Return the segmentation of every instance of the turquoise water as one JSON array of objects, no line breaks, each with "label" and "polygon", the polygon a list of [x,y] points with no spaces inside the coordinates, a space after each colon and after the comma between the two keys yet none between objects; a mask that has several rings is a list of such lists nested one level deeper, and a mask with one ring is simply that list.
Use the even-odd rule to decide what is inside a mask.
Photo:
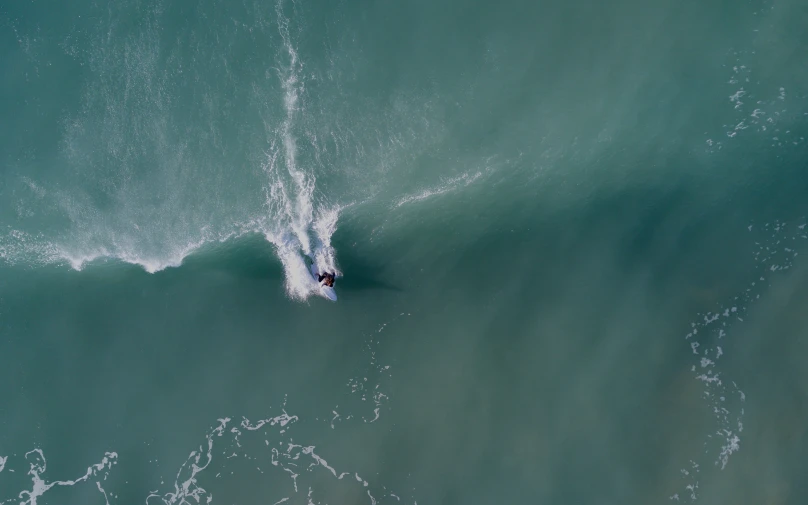
[{"label": "turquoise water", "polygon": [[[0,504],[427,504],[557,503],[638,504],[687,502],[779,505],[804,502],[808,454],[806,353],[808,136],[808,9],[803,2],[455,2],[268,2],[124,0],[108,4],[81,0],[66,3],[5,1],[0,9]],[[319,296],[304,257],[341,272],[335,304]]]}]

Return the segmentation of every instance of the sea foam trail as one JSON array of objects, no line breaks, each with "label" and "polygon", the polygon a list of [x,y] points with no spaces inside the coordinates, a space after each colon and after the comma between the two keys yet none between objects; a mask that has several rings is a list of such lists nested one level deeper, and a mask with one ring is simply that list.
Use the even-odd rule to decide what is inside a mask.
[{"label": "sea foam trail", "polygon": [[271,141],[263,168],[269,180],[266,190],[266,203],[271,219],[264,231],[265,236],[274,246],[284,268],[287,295],[295,299],[305,299],[319,288],[311,274],[306,257],[312,262],[318,271],[337,271],[335,253],[331,243],[331,237],[336,230],[341,207],[315,206],[314,198],[316,179],[312,169],[308,171],[299,164],[297,140],[295,133],[297,123],[305,113],[305,106],[303,102],[304,86],[302,71],[303,65],[294,46],[290,29],[290,20],[284,13],[284,2],[280,0],[276,5],[277,24],[283,47],[279,55],[278,75],[284,95],[283,103],[285,115],[279,128],[270,128]]},{"label": "sea foam trail", "polygon": [[[694,378],[703,384],[703,396],[715,421],[715,431],[706,436],[703,454],[694,456],[680,472],[685,484],[681,491],[670,496],[670,500],[694,502],[698,501],[701,468],[712,460],[712,464],[721,470],[725,469],[732,454],[740,450],[744,424],[746,395],[735,381],[726,376],[720,365],[725,352],[724,348],[732,345],[731,338],[738,325],[743,325],[748,313],[765,292],[771,277],[781,271],[790,269],[798,255],[793,246],[797,241],[808,238],[804,231],[806,223],[797,225],[777,221],[762,225],[762,231],[770,236],[757,243],[757,250],[752,253],[758,264],[754,279],[745,290],[728,303],[717,307],[712,311],[698,314],[684,338],[688,343],[694,357],[694,364],[690,367]],[[751,233],[755,225],[749,225],[748,229]]]}]

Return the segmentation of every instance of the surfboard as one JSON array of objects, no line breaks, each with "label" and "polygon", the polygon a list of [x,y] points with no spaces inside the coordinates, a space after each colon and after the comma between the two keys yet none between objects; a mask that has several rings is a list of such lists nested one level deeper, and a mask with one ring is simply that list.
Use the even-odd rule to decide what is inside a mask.
[{"label": "surfboard", "polygon": [[328,286],[318,281],[318,276],[319,272],[315,265],[312,264],[310,268],[314,280],[318,283],[321,296],[335,302],[337,301],[337,296],[334,288]]}]

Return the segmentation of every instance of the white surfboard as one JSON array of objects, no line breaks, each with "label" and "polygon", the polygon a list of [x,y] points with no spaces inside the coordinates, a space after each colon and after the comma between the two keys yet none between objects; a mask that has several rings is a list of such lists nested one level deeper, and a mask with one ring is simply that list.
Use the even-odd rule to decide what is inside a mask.
[{"label": "white surfboard", "polygon": [[337,296],[334,288],[327,286],[323,283],[317,281],[319,273],[315,265],[311,265],[311,272],[314,279],[319,285],[319,291],[322,296],[332,301],[337,302]]}]

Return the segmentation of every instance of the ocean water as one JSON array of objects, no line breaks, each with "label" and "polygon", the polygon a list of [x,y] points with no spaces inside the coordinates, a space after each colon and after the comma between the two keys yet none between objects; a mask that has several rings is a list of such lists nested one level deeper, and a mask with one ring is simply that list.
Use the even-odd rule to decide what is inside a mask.
[{"label": "ocean water", "polygon": [[[565,2],[122,0],[116,2],[1,0],[0,25],[0,505],[363,504],[801,504],[808,493],[808,199],[808,4],[801,0]],[[306,255],[322,268],[339,270],[336,304],[321,297],[308,271]]]}]

